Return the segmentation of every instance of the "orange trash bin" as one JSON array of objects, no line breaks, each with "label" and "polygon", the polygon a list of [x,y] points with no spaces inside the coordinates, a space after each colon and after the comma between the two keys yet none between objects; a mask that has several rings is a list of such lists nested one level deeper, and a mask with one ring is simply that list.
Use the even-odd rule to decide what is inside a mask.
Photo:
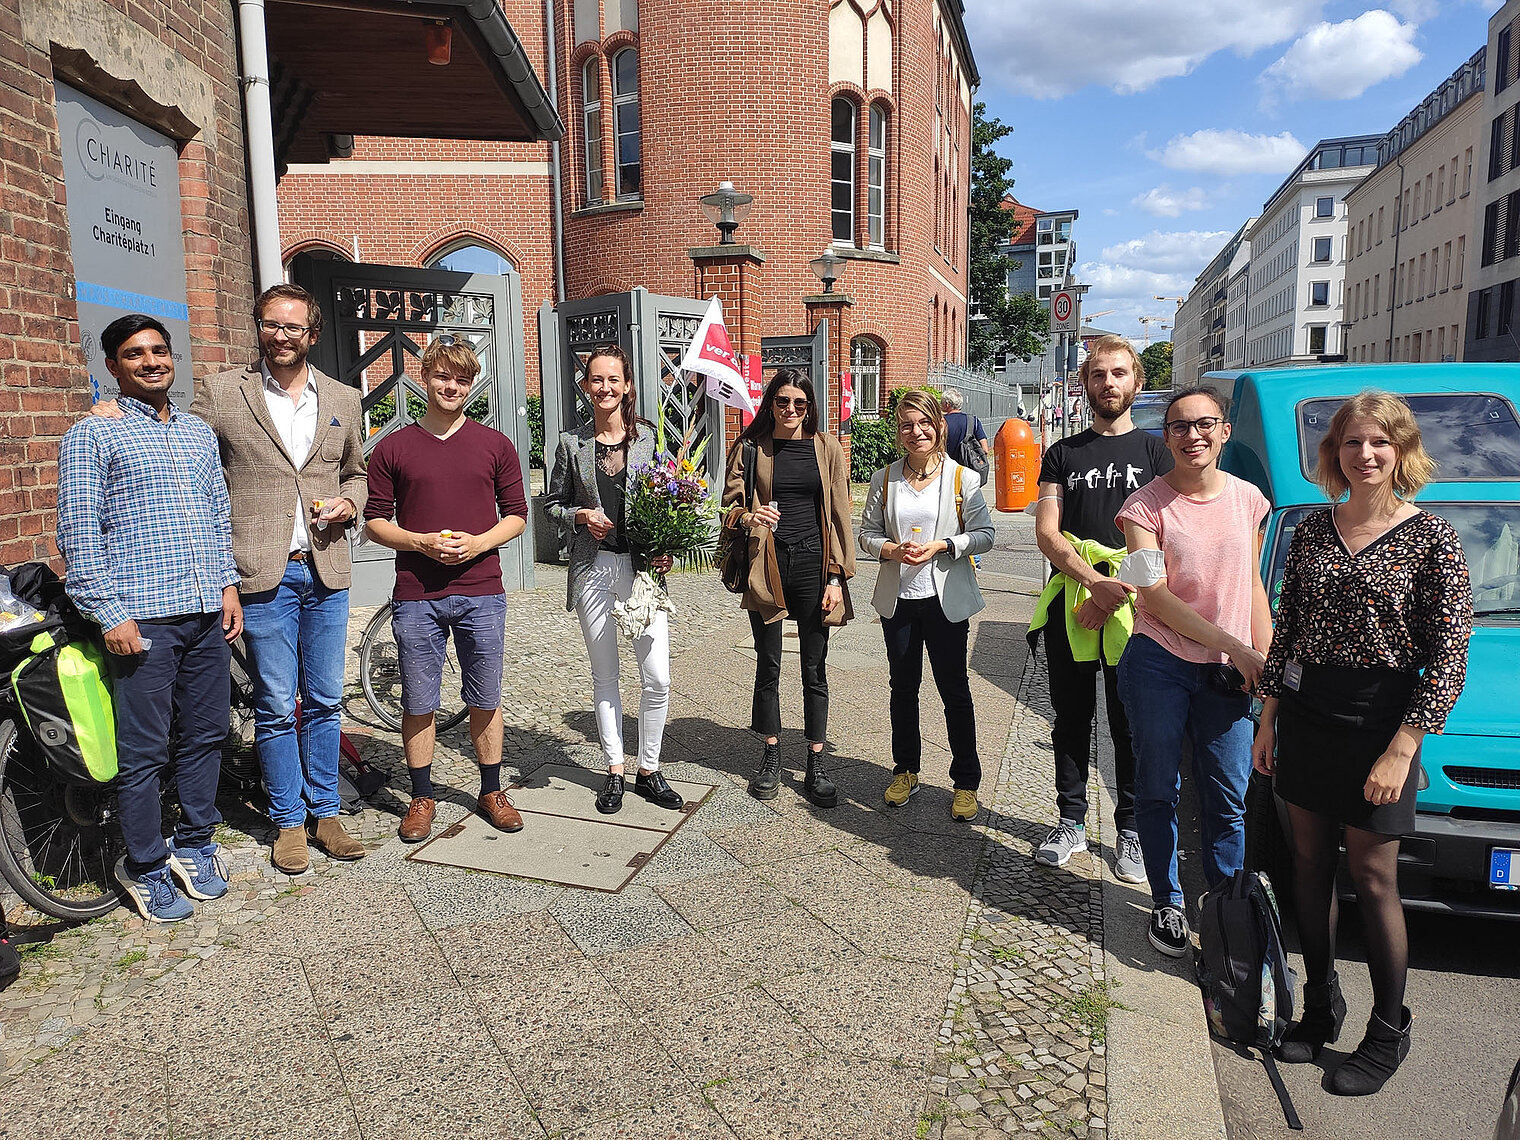
[{"label": "orange trash bin", "polygon": [[1039,446],[1031,425],[1023,420],[1010,418],[999,428],[994,441],[996,506],[998,510],[1010,512],[1021,511],[1036,499],[1038,489],[1038,477],[1041,459]]}]

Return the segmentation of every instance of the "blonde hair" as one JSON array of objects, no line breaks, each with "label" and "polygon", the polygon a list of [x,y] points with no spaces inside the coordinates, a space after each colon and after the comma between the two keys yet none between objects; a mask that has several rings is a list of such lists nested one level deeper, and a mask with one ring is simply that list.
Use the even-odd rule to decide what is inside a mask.
[{"label": "blonde hair", "polygon": [[1408,403],[1398,395],[1374,389],[1367,389],[1343,402],[1333,416],[1326,434],[1318,446],[1315,480],[1333,503],[1349,491],[1350,485],[1340,465],[1339,451],[1350,424],[1354,419],[1365,418],[1374,422],[1393,444],[1398,456],[1391,479],[1393,493],[1401,499],[1411,498],[1431,480],[1437,465],[1424,448],[1420,430]]},{"label": "blonde hair", "polygon": [[480,372],[481,366],[478,357],[467,342],[450,338],[446,344],[442,338],[434,338],[421,355],[420,366],[424,377],[435,371],[440,364],[449,368],[451,372],[463,374],[472,379]]},{"label": "blonde hair", "polygon": [[912,410],[918,412],[931,422],[935,430],[935,450],[943,453],[945,446],[945,420],[939,399],[928,390],[919,388],[903,392],[899,398],[894,413],[897,425],[901,427],[905,410]]},{"label": "blonde hair", "polygon": [[1139,388],[1144,388],[1145,376],[1143,363],[1130,342],[1125,338],[1116,334],[1105,334],[1088,344],[1087,353],[1078,371],[1078,381],[1085,388],[1089,373],[1089,364],[1099,355],[1123,352],[1128,354],[1131,359],[1132,370]]}]

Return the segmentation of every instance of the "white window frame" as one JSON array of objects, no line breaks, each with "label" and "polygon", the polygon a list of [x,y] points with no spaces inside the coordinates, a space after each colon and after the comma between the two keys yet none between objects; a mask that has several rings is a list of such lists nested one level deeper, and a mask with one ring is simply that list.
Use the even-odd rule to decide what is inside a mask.
[{"label": "white window frame", "polygon": [[886,156],[888,117],[886,110],[875,103],[867,109],[867,240],[870,249],[885,249],[886,184]]},{"label": "white window frame", "polygon": [[[851,344],[851,371],[855,394],[854,415],[874,418],[880,416],[880,384],[883,371],[884,351],[876,341],[867,337],[856,337]],[[868,360],[868,355],[875,357]]]},{"label": "white window frame", "polygon": [[[604,200],[605,186],[602,156],[600,81],[600,55],[593,55],[586,60],[581,72],[583,103],[582,127],[585,134],[584,150],[586,166],[586,200],[588,205],[600,205]],[[593,89],[596,94],[595,100],[589,98]]]},{"label": "white window frame", "polygon": [[[643,196],[642,171],[642,139],[638,50],[633,47],[626,47],[614,53],[609,62],[613,88],[615,195],[617,201],[641,200]],[[619,61],[629,56],[633,59],[632,90],[619,90]],[[623,142],[628,135],[636,138],[634,161],[625,161]],[[631,190],[624,190],[625,168],[637,168],[636,187]],[[624,130],[624,120],[629,111],[639,121],[633,130]]]},{"label": "white window frame", "polygon": [[[830,214],[832,245],[854,246],[856,239],[856,172],[858,129],[858,108],[850,99],[837,95],[830,103]],[[849,204],[847,211],[836,208],[834,202],[836,188],[844,183],[835,176],[835,156],[847,155],[849,176],[848,182]],[[850,109],[850,137],[848,142],[834,139],[835,110],[840,104]],[[847,220],[848,234],[842,237],[837,231],[837,224],[842,218]]]}]

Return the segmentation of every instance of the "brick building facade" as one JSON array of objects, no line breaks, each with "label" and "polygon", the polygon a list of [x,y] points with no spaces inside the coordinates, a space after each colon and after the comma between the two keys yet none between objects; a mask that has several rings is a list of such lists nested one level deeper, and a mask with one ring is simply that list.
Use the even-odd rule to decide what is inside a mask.
[{"label": "brick building facade", "polygon": [[[875,388],[917,383],[939,361],[964,362],[966,335],[966,210],[970,165],[970,100],[977,78],[961,19],[961,0],[748,0],[722,5],[685,0],[640,6],[636,0],[554,0],[554,67],[539,3],[504,0],[504,10],[552,91],[567,132],[561,145],[455,143],[359,138],[351,158],[289,169],[279,186],[284,257],[308,250],[400,265],[425,265],[462,243],[502,255],[522,274],[529,384],[537,384],[536,310],[556,297],[555,244],[563,250],[563,297],[575,299],[643,286],[656,293],[695,296],[701,282],[690,252],[716,240],[696,201],[726,178],[755,199],[736,236],[765,257],[753,270],[753,310],[744,315],[752,335],[807,332],[805,296],[819,292],[807,263],[830,246],[848,261],[838,288],[854,302],[844,310],[852,365]],[[882,391],[859,392],[857,406],[874,409]],[[563,226],[556,231],[555,194]]]},{"label": "brick building facade", "polygon": [[0,566],[52,556],[58,440],[69,425],[89,407],[91,392],[82,337],[95,337],[101,329],[80,327],[64,189],[64,140],[60,137],[55,84],[63,84],[119,110],[181,145],[178,162],[191,342],[188,348],[198,371],[211,371],[246,352],[252,290],[241,120],[233,60],[231,7],[216,0],[181,0],[155,5],[102,0],[0,0],[0,182],[5,196],[0,215],[0,556]]}]

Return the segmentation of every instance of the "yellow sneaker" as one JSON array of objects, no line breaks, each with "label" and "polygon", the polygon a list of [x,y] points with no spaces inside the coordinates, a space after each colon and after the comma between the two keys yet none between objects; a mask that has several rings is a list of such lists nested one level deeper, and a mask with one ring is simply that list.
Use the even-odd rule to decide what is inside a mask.
[{"label": "yellow sneaker", "polygon": [[918,790],[919,784],[918,774],[904,772],[896,774],[889,787],[885,790],[884,798],[887,803],[896,806],[900,806],[906,803],[911,795]]},{"label": "yellow sneaker", "polygon": [[973,820],[978,813],[979,807],[975,792],[970,790],[959,789],[954,792],[951,809],[952,818],[964,821]]}]

